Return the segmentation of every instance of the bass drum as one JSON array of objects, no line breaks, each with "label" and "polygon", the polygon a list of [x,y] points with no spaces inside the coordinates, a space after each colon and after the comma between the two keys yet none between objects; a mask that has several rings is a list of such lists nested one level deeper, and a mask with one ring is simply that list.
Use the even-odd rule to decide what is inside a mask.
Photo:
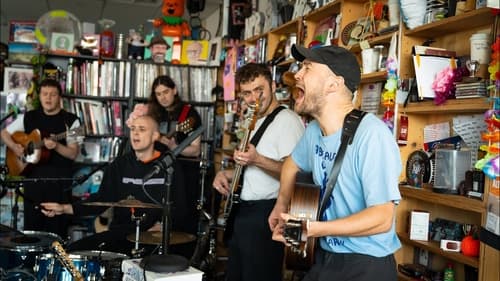
[{"label": "bass drum", "polygon": [[0,268],[7,272],[23,269],[31,273],[35,264],[37,256],[50,252],[52,243],[55,241],[62,243],[61,237],[54,233],[38,231],[24,231],[21,233],[17,233],[10,235],[2,235],[0,238]]}]

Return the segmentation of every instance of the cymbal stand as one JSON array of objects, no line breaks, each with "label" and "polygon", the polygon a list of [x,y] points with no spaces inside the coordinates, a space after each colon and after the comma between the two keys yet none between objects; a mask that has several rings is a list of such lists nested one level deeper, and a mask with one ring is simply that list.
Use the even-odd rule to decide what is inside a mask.
[{"label": "cymbal stand", "polygon": [[18,229],[18,224],[17,226],[18,220],[18,214],[19,208],[18,203],[20,194],[20,190],[19,190],[22,185],[22,183],[18,184],[17,184],[15,188],[15,195],[14,204],[11,210],[12,215],[11,222],[12,226],[14,229]]},{"label": "cymbal stand", "polygon": [[135,221],[136,225],[135,240],[134,249],[132,249],[131,253],[134,258],[137,258],[141,256],[144,251],[144,249],[143,248],[139,249],[139,244],[140,226],[140,222],[144,220],[146,216],[146,213],[141,216],[135,216],[135,209],[131,207],[131,221]]}]

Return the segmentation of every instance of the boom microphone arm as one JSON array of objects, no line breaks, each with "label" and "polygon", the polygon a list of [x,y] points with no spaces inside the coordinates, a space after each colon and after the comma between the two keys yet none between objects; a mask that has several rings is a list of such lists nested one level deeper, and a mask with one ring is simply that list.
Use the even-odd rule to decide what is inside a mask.
[{"label": "boom microphone arm", "polygon": [[204,127],[200,127],[194,131],[183,141],[173,150],[166,153],[161,159],[157,160],[155,165],[153,166],[152,170],[143,177],[143,182],[148,180],[158,173],[163,169],[168,169],[175,161],[175,157],[183,151],[193,141],[200,135],[204,132]]}]

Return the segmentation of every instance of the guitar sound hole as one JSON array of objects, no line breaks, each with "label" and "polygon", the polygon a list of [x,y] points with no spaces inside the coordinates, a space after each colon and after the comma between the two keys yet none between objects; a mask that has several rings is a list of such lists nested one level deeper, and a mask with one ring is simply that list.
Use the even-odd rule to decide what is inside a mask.
[{"label": "guitar sound hole", "polygon": [[33,154],[34,150],[34,145],[31,141],[27,146],[27,149],[26,150],[28,155],[31,154]]}]

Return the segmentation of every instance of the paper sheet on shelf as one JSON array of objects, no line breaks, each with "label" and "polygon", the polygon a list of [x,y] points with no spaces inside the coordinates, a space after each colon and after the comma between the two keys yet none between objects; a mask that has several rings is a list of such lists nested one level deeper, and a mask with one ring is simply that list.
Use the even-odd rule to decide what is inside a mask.
[{"label": "paper sheet on shelf", "polygon": [[487,126],[484,120],[484,116],[481,114],[474,115],[470,115],[466,116],[464,115],[453,118],[453,129],[464,141],[471,150],[471,159],[474,164],[477,160],[478,153],[478,149],[481,143],[480,137],[482,132],[487,130]]},{"label": "paper sheet on shelf", "polygon": [[449,124],[448,122],[445,122],[441,123],[431,124],[424,127],[424,143],[428,143],[434,141],[450,137],[450,129]]}]

